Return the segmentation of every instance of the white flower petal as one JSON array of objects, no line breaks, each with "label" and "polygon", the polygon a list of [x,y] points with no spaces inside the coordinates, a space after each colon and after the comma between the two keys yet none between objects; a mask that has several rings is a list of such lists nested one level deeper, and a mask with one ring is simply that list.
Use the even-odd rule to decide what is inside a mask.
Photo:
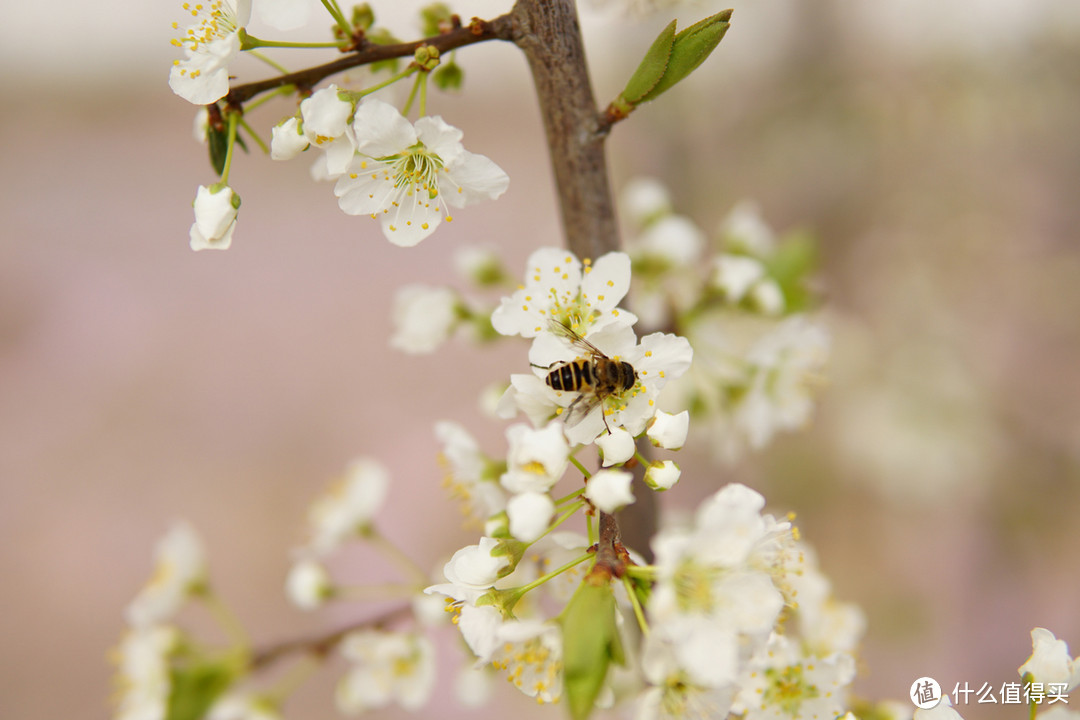
[{"label": "white flower petal", "polygon": [[300,129],[300,122],[298,118],[293,116],[272,128],[271,155],[272,160],[288,160],[293,158],[309,146],[309,142]]},{"label": "white flower petal", "polygon": [[622,428],[616,427],[611,429],[611,432],[600,435],[596,440],[596,444],[599,448],[602,458],[602,466],[605,467],[626,462],[633,457],[636,448],[633,436]]},{"label": "white flower petal", "polygon": [[418,137],[413,125],[394,107],[382,101],[369,96],[358,105],[355,112],[353,127],[357,141],[357,151],[374,158],[380,158],[394,155],[416,144]]},{"label": "white flower petal", "polygon": [[606,513],[613,513],[625,506],[634,502],[634,497],[630,487],[633,477],[632,473],[612,470],[600,470],[592,475],[586,484],[585,497],[596,507]]},{"label": "white flower petal", "polygon": [[444,172],[440,174],[440,183],[445,201],[455,207],[460,207],[487,199],[496,200],[508,189],[509,177],[500,167],[486,156],[462,150],[457,159],[445,167]]},{"label": "white flower petal", "polygon": [[445,167],[455,162],[464,151],[461,141],[464,133],[459,129],[446,123],[440,116],[426,116],[419,118],[415,124],[415,130],[419,141],[423,143],[428,150],[439,156]]},{"label": "white flower petal", "polygon": [[511,535],[517,539],[527,543],[534,542],[546,531],[551,520],[555,513],[555,505],[550,496],[545,493],[531,492],[526,492],[514,496],[507,503],[506,511],[509,518],[509,528]]}]

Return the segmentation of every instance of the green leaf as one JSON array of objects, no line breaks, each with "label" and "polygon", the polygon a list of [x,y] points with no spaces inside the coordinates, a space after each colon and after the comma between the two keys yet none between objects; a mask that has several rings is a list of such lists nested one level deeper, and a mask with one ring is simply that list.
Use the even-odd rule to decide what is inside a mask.
[{"label": "green leaf", "polygon": [[571,717],[575,720],[584,720],[589,717],[604,683],[611,662],[624,663],[624,655],[616,624],[616,602],[609,582],[603,579],[599,584],[587,577],[576,592],[562,615],[564,690]]},{"label": "green leaf", "polygon": [[228,148],[228,132],[226,127],[216,131],[212,124],[207,129],[207,142],[210,160],[212,167],[216,174],[220,177],[224,171]]},{"label": "green leaf", "polygon": [[368,2],[352,6],[352,12],[351,23],[354,28],[361,29],[366,31],[374,24],[375,18],[373,10]]},{"label": "green leaf", "polygon": [[449,27],[453,13],[445,3],[437,2],[426,6],[420,9],[421,26],[423,35],[427,37],[438,35],[443,27]]},{"label": "green leaf", "polygon": [[673,19],[670,24],[666,26],[653,43],[625,87],[620,96],[624,100],[632,105],[636,104],[660,82],[668,68],[670,58],[676,30],[677,21]]},{"label": "green leaf", "polygon": [[461,67],[452,60],[447,63],[443,64],[432,73],[432,78],[436,86],[443,91],[456,90],[460,89],[463,83],[464,73]]},{"label": "green leaf", "polygon": [[166,716],[166,720],[201,720],[212,705],[228,688],[234,680],[235,675],[233,667],[228,663],[196,663],[188,667],[174,667],[170,672],[171,687]]},{"label": "green leaf", "polygon": [[729,21],[733,10],[728,9],[700,21],[675,35],[672,46],[667,69],[663,76],[638,102],[643,102],[652,100],[685,78],[705,60],[722,40],[730,25]]},{"label": "green leaf", "polygon": [[770,257],[764,260],[768,275],[777,282],[785,298],[785,307],[787,312],[796,312],[807,309],[813,298],[806,284],[806,278],[815,270],[817,263],[817,250],[814,237],[808,233],[798,232],[790,234],[782,240],[774,254]]}]

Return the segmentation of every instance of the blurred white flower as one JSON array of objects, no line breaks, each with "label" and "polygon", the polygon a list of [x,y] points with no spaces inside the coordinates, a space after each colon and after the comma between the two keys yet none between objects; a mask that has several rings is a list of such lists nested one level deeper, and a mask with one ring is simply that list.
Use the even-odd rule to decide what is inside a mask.
[{"label": "blurred white flower", "polygon": [[165,718],[171,688],[170,667],[170,656],[179,645],[181,637],[179,631],[172,626],[152,625],[127,631],[116,651],[118,698],[115,720],[147,720]]},{"label": "blurred white flower", "polygon": [[333,592],[333,586],[329,574],[324,566],[316,560],[309,558],[304,558],[295,563],[288,573],[286,580],[286,594],[290,601],[299,608],[305,610],[313,610],[323,605]]},{"label": "blurred white flower", "polygon": [[509,446],[507,457],[507,469],[500,481],[503,487],[511,492],[518,493],[529,491],[536,492],[546,492],[563,476],[569,461],[569,448],[560,423],[552,422],[542,429],[534,430],[524,425],[514,425],[507,429],[506,434]]},{"label": "blurred white flower", "polygon": [[207,720],[280,720],[282,716],[280,711],[270,699],[247,693],[229,693],[215,702],[207,714]]},{"label": "blurred white flower", "polygon": [[353,714],[384,707],[394,702],[408,710],[417,710],[426,704],[435,683],[435,662],[433,645],[427,637],[419,634],[364,630],[351,633],[341,643],[341,653],[354,665],[338,686],[336,696],[338,707],[345,713]]},{"label": "blurred white flower", "polygon": [[126,614],[128,623],[134,627],[144,628],[159,624],[171,618],[192,595],[202,590],[207,578],[206,559],[202,541],[189,523],[181,521],[174,524],[158,543],[155,552],[155,566],[151,579],[128,606]]},{"label": "blurred white flower", "polygon": [[706,244],[705,233],[687,217],[680,215],[668,215],[649,225],[633,242],[632,253],[635,259],[647,259],[668,266],[691,266],[700,261]]},{"label": "blurred white flower", "polygon": [[510,178],[487,157],[467,152],[461,144],[462,132],[444,122],[441,117],[422,117],[413,125],[388,103],[368,97],[356,109],[352,126],[357,143],[356,156],[335,187],[341,209],[350,215],[367,215],[379,219],[386,239],[400,246],[414,246],[434,232],[444,219],[451,221],[448,206],[460,207],[486,199],[496,199],[506,191]]},{"label": "blurred white flower", "polygon": [[468,519],[478,524],[504,509],[506,505],[505,493],[500,485],[492,463],[481,451],[476,441],[468,431],[460,424],[448,421],[441,421],[435,424],[435,434],[441,445],[439,460],[445,472],[444,484],[451,496],[461,501],[463,511]]},{"label": "blurred white flower", "polygon": [[759,257],[766,257],[774,251],[776,244],[775,234],[763,219],[758,205],[750,201],[742,201],[735,205],[721,223],[720,234],[727,247]]},{"label": "blurred white flower", "polygon": [[457,321],[458,294],[450,288],[415,284],[401,287],[395,295],[392,315],[395,331],[390,342],[392,346],[409,354],[425,354],[433,352],[448,339]]},{"label": "blurred white flower", "polygon": [[714,259],[711,279],[711,283],[722,292],[727,300],[732,303],[739,303],[753,286],[765,276],[765,267],[758,259],[742,255],[724,253]]},{"label": "blurred white flower", "polygon": [[562,690],[562,637],[559,625],[554,622],[543,622],[535,620],[520,620],[503,623],[498,629],[497,635],[499,642],[492,657],[492,664],[505,672],[508,680],[524,694],[545,703],[555,702],[560,698]]},{"label": "blurred white flower", "polygon": [[[680,720],[684,718],[726,718],[734,696],[735,687],[734,683],[722,683],[713,687],[698,684],[683,670],[670,645],[654,632],[645,637],[641,663],[642,671],[649,686],[638,696],[635,720]],[[710,662],[716,662],[715,656]]]},{"label": "blurred white flower", "polygon": [[943,695],[941,700],[935,707],[928,709],[916,708],[913,713],[912,720],[963,720],[962,716],[954,709],[951,699],[948,695]]},{"label": "blurred white flower", "polygon": [[844,715],[849,686],[855,675],[855,659],[847,653],[836,653],[825,657],[807,656],[802,653],[795,642],[783,635],[773,635],[767,645],[759,650],[751,660],[749,676],[737,694],[734,711],[743,711],[745,720],[786,720],[790,718],[835,718]]},{"label": "blurred white flower", "polygon": [[365,530],[384,502],[389,482],[389,474],[383,465],[371,459],[361,458],[352,462],[343,477],[332,486],[329,491],[315,501],[309,511],[309,524],[311,531],[310,549],[319,557],[331,552],[348,539],[356,536]]},{"label": "blurred white flower", "polygon": [[637,177],[632,179],[625,185],[620,194],[620,208],[632,225],[640,228],[672,212],[672,206],[669,194],[665,186],[655,178],[649,177]]}]

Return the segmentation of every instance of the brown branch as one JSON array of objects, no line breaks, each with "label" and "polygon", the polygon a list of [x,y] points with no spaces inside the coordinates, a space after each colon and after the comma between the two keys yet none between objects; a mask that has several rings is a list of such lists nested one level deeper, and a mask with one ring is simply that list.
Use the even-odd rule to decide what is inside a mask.
[{"label": "brown branch", "polygon": [[590,81],[574,2],[570,0],[517,0],[510,14],[513,21],[513,40],[525,53],[533,76],[547,137],[567,242],[570,249],[582,258],[595,258],[605,253],[621,249],[607,175],[603,137],[598,131],[598,114]]},{"label": "brown branch", "polygon": [[329,654],[349,633],[362,629],[379,629],[396,622],[412,613],[411,606],[402,606],[376,617],[356,622],[329,633],[314,637],[285,641],[254,652],[250,667],[253,672],[262,670],[283,658],[295,654],[307,654],[322,658]]},{"label": "brown branch", "polygon": [[511,15],[504,15],[488,22],[474,17],[469,25],[456,28],[444,33],[412,42],[384,45],[379,45],[367,42],[348,55],[333,62],[260,81],[233,86],[225,98],[225,103],[237,108],[248,100],[264,92],[288,85],[294,85],[300,88],[311,88],[325,78],[352,68],[385,60],[403,57],[412,57],[418,48],[425,45],[437,48],[441,53],[475,43],[491,40],[511,40]]}]

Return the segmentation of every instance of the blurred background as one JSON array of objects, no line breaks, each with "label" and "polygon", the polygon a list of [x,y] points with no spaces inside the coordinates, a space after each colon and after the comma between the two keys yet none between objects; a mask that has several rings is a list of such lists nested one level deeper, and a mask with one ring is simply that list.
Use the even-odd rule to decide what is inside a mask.
[{"label": "blurred background", "polygon": [[[523,367],[524,345],[482,352],[458,340],[431,357],[405,357],[388,348],[392,294],[403,282],[464,285],[448,269],[455,250],[474,243],[496,247],[515,272],[533,247],[561,242],[543,136],[524,60],[514,47],[486,44],[461,51],[467,92],[433,99],[429,108],[464,130],[466,147],[495,159],[513,179],[501,201],[468,208],[415,250],[392,247],[371,221],[341,214],[329,186],[310,182],[306,159],[276,164],[257,153],[237,158],[230,182],[244,200],[231,250],[193,254],[187,245],[195,187],[214,181],[204,149],[192,139],[193,109],[166,86],[179,3],[140,3],[114,15],[87,4],[61,2],[10,7],[0,28],[2,167],[0,277],[0,561],[5,611],[0,617],[0,715],[6,719],[110,716],[110,651],[123,631],[123,610],[150,572],[153,545],[174,519],[188,518],[207,541],[215,584],[261,645],[330,629],[374,611],[347,605],[311,617],[289,607],[281,591],[292,548],[301,541],[306,504],[356,455],[373,455],[388,465],[394,479],[381,527],[425,567],[476,539],[441,492],[433,421],[462,421],[492,454],[503,452],[503,427],[480,412],[477,392]],[[609,146],[613,185],[645,173],[666,182],[677,208],[711,233],[738,200],[753,199],[778,232],[802,227],[817,236],[834,354],[814,424],[729,468],[711,465],[706,451],[683,450],[684,483],[662,501],[683,509],[728,481],[741,480],[765,492],[774,513],[793,512],[840,599],[861,604],[869,620],[856,689],[867,697],[903,699],[915,677],[1000,686],[1030,654],[1030,628],[1044,625],[1080,651],[1080,614],[1076,611],[1080,497],[1080,5],[1062,0],[763,0],[689,4],[632,19],[611,0],[581,9],[598,102],[616,95],[643,50],[673,15],[685,25],[726,5],[735,7],[732,29],[716,53],[691,79],[614,130]],[[329,696],[340,669],[331,668],[304,688],[286,714],[333,717]],[[395,577],[387,564],[360,548],[338,567],[343,576],[380,582]],[[264,133],[295,107],[283,101],[261,107],[247,118]],[[408,2],[379,15],[402,38],[416,36]],[[502,13],[510,2],[476,2],[455,7],[464,17]],[[966,717],[1019,717],[1023,707],[980,706]],[[276,56],[296,69],[326,56],[300,51]],[[540,716],[533,703],[508,691],[508,708]],[[267,75],[256,63],[236,67],[243,81]],[[452,700],[439,704],[442,716],[467,716]],[[211,627],[197,610],[183,620]],[[292,37],[323,39],[313,27]]]}]

